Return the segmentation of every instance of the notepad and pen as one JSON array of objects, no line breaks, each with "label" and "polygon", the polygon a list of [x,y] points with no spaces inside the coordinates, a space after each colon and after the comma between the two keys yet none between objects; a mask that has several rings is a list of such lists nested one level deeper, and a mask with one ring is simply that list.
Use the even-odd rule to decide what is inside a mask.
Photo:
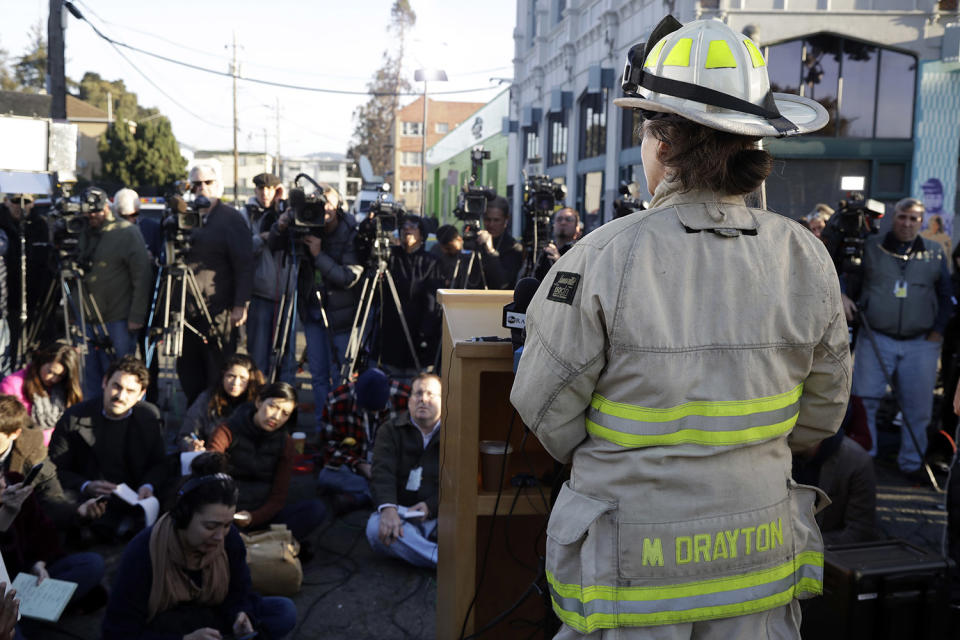
[{"label": "notepad and pen", "polygon": [[114,488],[113,494],[128,504],[134,506],[139,506],[143,509],[145,516],[145,524],[149,527],[155,523],[159,514],[159,502],[156,497],[150,497],[142,499],[139,498],[137,492],[124,483],[121,483]]}]

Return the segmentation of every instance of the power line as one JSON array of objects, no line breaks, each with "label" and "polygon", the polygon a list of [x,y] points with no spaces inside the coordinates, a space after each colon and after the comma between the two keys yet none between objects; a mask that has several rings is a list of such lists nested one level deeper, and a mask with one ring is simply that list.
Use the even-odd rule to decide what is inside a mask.
[{"label": "power line", "polygon": [[[87,23],[96,34],[116,48],[121,47],[174,64],[195,70],[226,77],[234,77],[231,73],[201,66],[172,58],[115,40],[101,32],[93,23],[86,19],[71,2],[63,3],[75,18]],[[330,94],[381,97],[408,96],[420,96],[423,92],[385,92],[341,90],[298,85],[248,77],[238,77],[239,80],[252,83],[281,88]],[[489,91],[497,87],[483,87],[470,89],[431,92],[431,95],[448,95]]]}]

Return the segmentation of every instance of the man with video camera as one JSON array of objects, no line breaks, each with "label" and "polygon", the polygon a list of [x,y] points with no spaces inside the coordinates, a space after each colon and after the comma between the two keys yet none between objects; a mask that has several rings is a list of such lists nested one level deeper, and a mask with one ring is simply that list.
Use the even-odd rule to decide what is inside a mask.
[{"label": "man with video camera", "polygon": [[573,208],[567,207],[555,212],[553,220],[553,241],[548,244],[540,254],[535,270],[534,277],[541,281],[545,278],[553,264],[572,247],[574,243],[580,236],[580,222],[579,213]]},{"label": "man with video camera", "polygon": [[501,196],[496,196],[487,205],[483,218],[484,229],[491,235],[493,247],[499,256],[500,261],[504,274],[504,280],[500,288],[512,289],[514,285],[523,262],[523,249],[521,244],[515,240],[509,231],[510,219],[510,208],[508,200]]},{"label": "man with video camera", "polygon": [[[98,187],[88,187],[81,195],[81,201],[94,209],[85,215],[87,223],[79,237],[77,248],[78,263],[83,270],[83,286],[95,303],[114,352],[110,354],[100,345],[88,341],[88,350],[84,365],[84,396],[88,398],[98,395],[103,376],[111,361],[136,352],[136,335],[144,326],[151,289],[151,263],[142,234],[136,226],[125,220],[114,216],[107,193]],[[88,325],[98,322],[98,318],[89,314],[84,317]]]},{"label": "man with video camera", "polygon": [[[295,203],[292,211],[283,214],[271,230],[270,243],[272,247],[289,243],[289,232],[294,231],[293,239],[302,243],[306,250],[305,259],[301,260],[297,277],[298,304],[307,344],[307,356],[315,405],[315,417],[318,430],[323,428],[322,415],[332,378],[337,379],[336,365],[345,351],[358,299],[357,284],[363,272],[356,250],[356,225],[343,211],[341,195],[330,185],[320,183],[315,202],[301,204]],[[323,206],[322,226],[301,224],[305,207]],[[291,200],[301,200],[291,196]]]},{"label": "man with video camera", "polygon": [[[235,209],[220,201],[223,191],[218,167],[200,162],[190,170],[190,187],[195,197],[203,196],[209,200],[209,206],[199,209],[202,225],[191,233],[189,251],[186,255],[186,264],[192,268],[214,325],[207,328],[198,315],[187,319],[207,335],[202,337],[189,330],[184,332],[182,354],[177,363],[177,371],[188,405],[217,377],[223,360],[234,354],[241,339],[241,329],[247,319],[247,305],[250,300],[253,271],[252,244],[249,229],[242,215]],[[210,339],[215,332],[221,339],[222,351],[218,352]]]},{"label": "man with video camera", "polygon": [[443,287],[461,289],[501,289],[505,278],[498,253],[493,249],[492,235],[485,230],[476,231],[475,236],[469,244],[460,232],[452,225],[443,225],[436,231],[437,243],[429,252],[438,260]]},{"label": "man with video camera", "polygon": [[919,235],[924,213],[923,203],[913,198],[904,198],[895,205],[892,228],[884,237],[869,237],[864,243],[862,277],[848,276],[847,293],[842,296],[847,321],[852,323],[858,312],[869,328],[869,334],[860,333],[855,350],[852,393],[862,398],[872,439],[871,457],[877,454],[876,414],[889,382],[896,387],[897,399],[905,420],[902,426],[898,465],[902,473],[912,480],[925,479],[922,468],[927,441],[926,430],[931,418],[933,392],[936,382],[938,361],[944,330],[952,312],[951,284],[946,255],[940,245]]},{"label": "man with video camera", "polygon": [[[269,246],[270,230],[288,206],[283,185],[279,177],[270,173],[261,173],[254,177],[255,195],[248,200],[243,212],[247,217],[252,233],[253,253],[255,266],[247,326],[247,350],[259,370],[269,375],[271,351],[273,347],[273,330],[278,322],[282,322],[280,302],[285,293],[290,294],[295,281],[289,276],[294,259],[287,250],[288,246]],[[295,375],[294,364],[294,350],[291,345],[283,359],[280,379],[291,384]],[[291,319],[287,333],[291,341],[295,335],[295,326]]]}]

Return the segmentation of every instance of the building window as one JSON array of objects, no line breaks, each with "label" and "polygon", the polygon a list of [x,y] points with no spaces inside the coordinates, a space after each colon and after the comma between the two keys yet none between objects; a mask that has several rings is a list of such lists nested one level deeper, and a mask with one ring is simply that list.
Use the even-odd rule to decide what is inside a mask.
[{"label": "building window", "polygon": [[422,152],[411,152],[405,151],[401,153],[401,164],[408,166],[420,166],[422,163]]},{"label": "building window", "polygon": [[557,0],[556,7],[556,17],[555,22],[558,23],[562,21],[564,16],[563,15],[566,8],[567,4],[566,0]]},{"label": "building window", "polygon": [[604,199],[603,192],[604,171],[596,171],[579,175],[576,208],[581,214],[584,227],[584,233],[588,233],[603,224]]},{"label": "building window", "polygon": [[525,164],[531,161],[536,162],[540,160],[540,151],[539,130],[538,126],[524,128],[523,163]]},{"label": "building window", "polygon": [[528,36],[529,34],[530,47],[532,47],[535,41],[537,34],[537,0],[530,0],[528,18],[529,29]]},{"label": "building window", "polygon": [[911,138],[917,62],[914,56],[862,41],[822,33],[765,47],[772,91],[803,95],[821,103],[831,116],[826,127],[812,134],[816,136],[860,138]]},{"label": "building window", "polygon": [[435,132],[439,134],[445,134],[449,132],[449,124],[445,122],[439,122],[435,124]]},{"label": "building window", "polygon": [[580,110],[580,134],[579,159],[585,159],[605,155],[606,131],[606,118],[605,107],[607,100],[608,91],[605,87],[599,93],[585,94],[581,101]]},{"label": "building window", "polygon": [[621,145],[623,149],[640,146],[642,139],[642,133],[641,129],[642,117],[638,109],[624,109],[623,113],[622,136]]},{"label": "building window", "polygon": [[553,166],[565,164],[567,157],[568,128],[566,110],[559,113],[552,113],[549,117],[548,162],[548,166]]},{"label": "building window", "polygon": [[402,122],[402,135],[409,136],[423,136],[423,131],[422,122]]},{"label": "building window", "polygon": [[419,193],[420,189],[420,181],[414,181],[404,180],[401,184],[401,193],[406,194],[415,193]]}]

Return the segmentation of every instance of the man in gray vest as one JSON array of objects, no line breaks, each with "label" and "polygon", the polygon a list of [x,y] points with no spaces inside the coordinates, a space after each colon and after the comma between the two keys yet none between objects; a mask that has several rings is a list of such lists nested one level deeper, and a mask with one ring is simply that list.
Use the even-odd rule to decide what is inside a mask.
[{"label": "man in gray vest", "polygon": [[[875,237],[868,239],[864,247],[862,283],[853,282],[843,300],[848,322],[852,320],[858,308],[874,334],[873,342],[861,332],[855,351],[852,393],[862,397],[873,442],[870,454],[875,457],[877,450],[876,412],[887,386],[884,370],[892,378],[905,422],[902,426],[898,464],[901,471],[911,479],[922,480],[922,464],[927,442],[926,431],[931,418],[933,392],[936,380],[937,364],[945,327],[953,309],[947,258],[939,244],[919,236],[924,214],[923,204],[915,198],[906,198],[895,204],[892,228],[883,238]],[[907,423],[916,437],[916,446],[907,429]]]}]

